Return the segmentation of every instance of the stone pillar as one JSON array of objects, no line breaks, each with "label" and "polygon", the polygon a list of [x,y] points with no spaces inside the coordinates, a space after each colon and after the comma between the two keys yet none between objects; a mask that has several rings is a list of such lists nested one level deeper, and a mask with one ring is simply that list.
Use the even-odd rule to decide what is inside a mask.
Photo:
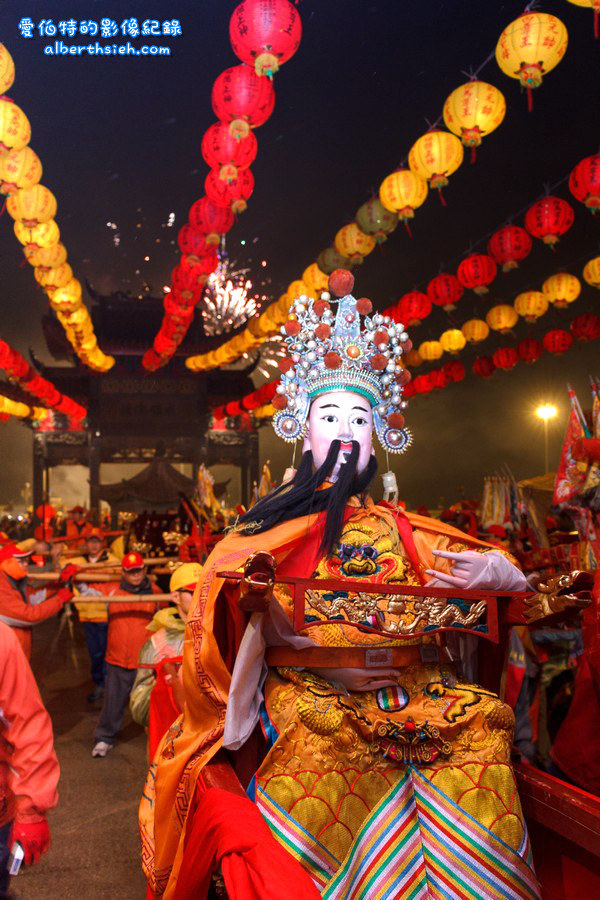
[{"label": "stone pillar", "polygon": [[93,436],[90,436],[89,451],[88,459],[90,494],[89,505],[92,518],[95,523],[99,523],[99,503],[100,455],[100,446]]},{"label": "stone pillar", "polygon": [[[45,480],[46,472],[46,452],[45,435],[36,432],[33,436],[33,459],[32,492],[32,503],[35,517],[35,510],[47,500],[45,494],[46,484]],[[36,517],[33,524],[40,524]]]}]

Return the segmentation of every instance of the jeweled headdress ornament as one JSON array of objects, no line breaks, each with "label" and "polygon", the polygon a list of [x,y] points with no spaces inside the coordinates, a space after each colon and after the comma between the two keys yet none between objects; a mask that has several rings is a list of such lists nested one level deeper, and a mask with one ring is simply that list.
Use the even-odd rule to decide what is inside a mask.
[{"label": "jeweled headdress ornament", "polygon": [[286,441],[293,442],[302,435],[312,398],[329,391],[346,390],[361,394],[369,401],[373,409],[374,426],[381,445],[390,452],[402,453],[412,441],[410,432],[405,427],[402,412],[408,404],[402,398],[403,386],[410,381],[410,373],[401,365],[401,358],[412,346],[403,325],[379,313],[372,314],[372,302],[365,298],[356,299],[351,293],[354,283],[353,275],[348,270],[336,270],[329,278],[330,297],[314,300],[303,295],[294,300],[290,310],[290,318],[281,330],[289,353],[280,364],[283,373],[273,404],[277,410],[273,422],[275,433]]}]

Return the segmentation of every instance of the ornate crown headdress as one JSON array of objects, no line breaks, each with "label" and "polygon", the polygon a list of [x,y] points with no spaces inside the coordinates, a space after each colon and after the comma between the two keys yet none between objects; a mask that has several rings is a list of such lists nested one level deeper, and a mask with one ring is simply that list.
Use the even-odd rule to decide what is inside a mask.
[{"label": "ornate crown headdress", "polygon": [[[404,451],[412,441],[411,432],[405,428],[403,412],[408,402],[402,399],[403,387],[410,379],[410,373],[400,362],[402,354],[410,350],[412,345],[403,325],[379,313],[372,314],[372,302],[365,298],[355,299],[351,293],[354,283],[353,275],[347,270],[336,270],[329,278],[329,290],[339,299],[332,299],[326,294],[316,301],[303,295],[294,300],[290,310],[290,318],[281,330],[288,348],[288,356],[279,364],[283,373],[273,404],[278,411],[274,417],[273,424],[276,435],[291,443],[302,435],[312,399],[325,392],[343,390],[359,393],[368,399],[373,409],[374,426],[381,445],[390,452],[399,453]],[[365,321],[361,328],[361,315]]]}]

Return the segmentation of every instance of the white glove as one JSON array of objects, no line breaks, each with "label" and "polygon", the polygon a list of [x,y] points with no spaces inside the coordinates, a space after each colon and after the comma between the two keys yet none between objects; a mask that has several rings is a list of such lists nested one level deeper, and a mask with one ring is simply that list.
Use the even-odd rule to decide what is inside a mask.
[{"label": "white glove", "polygon": [[502,554],[496,551],[481,553],[471,550],[456,553],[434,549],[433,555],[453,561],[451,574],[429,569],[425,571],[433,577],[426,583],[430,587],[456,587],[462,589],[474,589],[502,591],[526,591],[528,587],[524,574]]}]

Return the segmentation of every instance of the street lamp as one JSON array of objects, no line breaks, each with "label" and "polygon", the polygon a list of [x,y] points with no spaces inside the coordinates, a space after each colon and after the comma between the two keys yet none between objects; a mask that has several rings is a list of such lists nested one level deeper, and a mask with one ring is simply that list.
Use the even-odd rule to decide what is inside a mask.
[{"label": "street lamp", "polygon": [[548,473],[549,469],[548,429],[548,424],[549,420],[557,416],[557,409],[553,404],[545,403],[536,408],[536,415],[543,421],[544,431],[544,453],[545,467],[544,474]]}]

